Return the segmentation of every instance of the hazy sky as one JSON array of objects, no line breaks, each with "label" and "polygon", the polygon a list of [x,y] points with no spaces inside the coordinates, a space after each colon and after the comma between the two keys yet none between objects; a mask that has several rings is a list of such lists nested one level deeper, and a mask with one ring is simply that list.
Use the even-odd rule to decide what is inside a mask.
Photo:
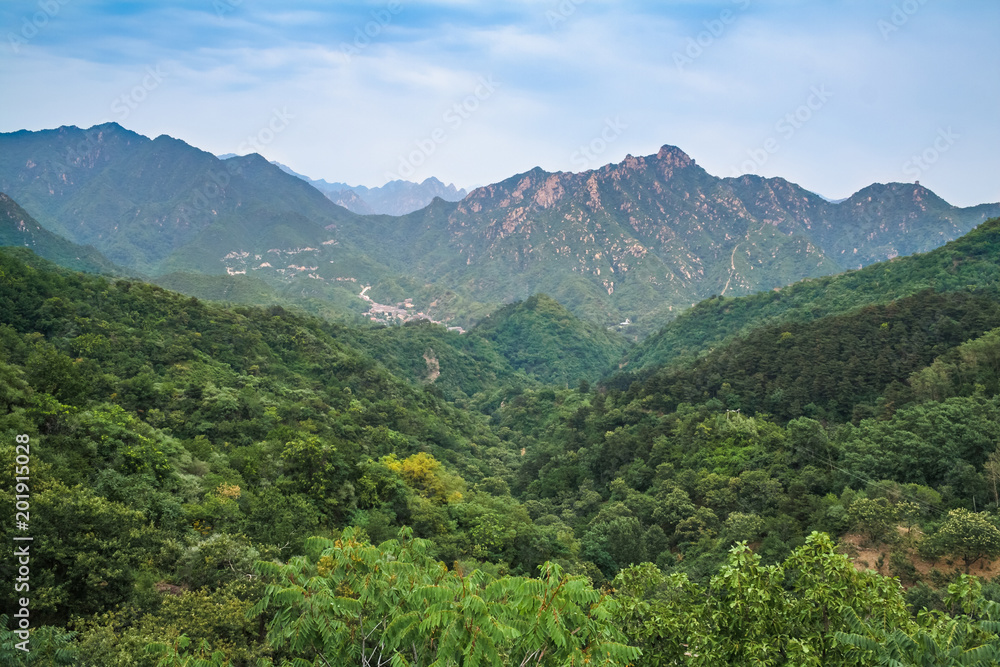
[{"label": "hazy sky", "polygon": [[311,0],[185,0],[166,2],[103,2],[83,0],[5,0],[0,3],[0,86],[0,131],[91,125],[111,120],[150,137],[167,134],[214,153],[257,151],[315,178],[374,186],[399,176],[418,181],[431,175],[464,188],[494,182],[531,168],[578,171],[676,144],[712,174],[727,176],[748,172],[783,177],[831,198],[842,198],[870,183],[918,180],[957,206],[1000,201],[1000,50],[996,46],[1000,9],[997,0],[874,0],[806,2],[775,0],[642,2],[602,0],[377,2],[334,2]]}]

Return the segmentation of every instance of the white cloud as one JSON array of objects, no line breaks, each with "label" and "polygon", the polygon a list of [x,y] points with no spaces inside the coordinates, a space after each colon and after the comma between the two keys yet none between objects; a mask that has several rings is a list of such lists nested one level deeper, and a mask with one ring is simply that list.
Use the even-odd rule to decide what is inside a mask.
[{"label": "white cloud", "polygon": [[[350,57],[342,50],[386,3],[243,2],[221,18],[194,0],[180,5],[138,5],[131,14],[106,13],[83,3],[71,5],[17,57],[0,57],[0,75],[16,104],[0,107],[0,130],[94,124],[109,117],[112,102],[141,82],[145,66],[163,66],[169,76],[128,115],[125,126],[151,136],[166,132],[212,152],[230,152],[266,122],[275,108],[288,108],[296,118],[266,149],[267,155],[315,177],[377,186],[403,155],[442,124],[442,114],[473,91],[478,77],[491,75],[502,85],[425,160],[417,177],[435,176],[462,186],[499,180],[537,165],[553,170],[573,169],[572,153],[599,132],[606,118],[620,116],[629,127],[601,156],[608,161],[655,152],[662,143],[677,144],[711,172],[725,176],[775,131],[776,121],[803,103],[813,85],[827,85],[835,96],[757,170],[764,175],[780,175],[830,196],[844,196],[872,181],[904,180],[903,162],[933,139],[939,127],[951,125],[964,137],[920,179],[950,201],[966,205],[1000,198],[996,177],[1000,134],[993,117],[1000,98],[1000,55],[990,45],[1000,5],[929,3],[886,40],[875,23],[892,10],[879,3],[754,2],[708,42],[692,63],[679,70],[673,57],[737,2],[634,3],[588,0],[552,26],[545,13],[558,10],[559,2],[408,2]],[[15,25],[21,16],[8,5],[0,17]]]}]

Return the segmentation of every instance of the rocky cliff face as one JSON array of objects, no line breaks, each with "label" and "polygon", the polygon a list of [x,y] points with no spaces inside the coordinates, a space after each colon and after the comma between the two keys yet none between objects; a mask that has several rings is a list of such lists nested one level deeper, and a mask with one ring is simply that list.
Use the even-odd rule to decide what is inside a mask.
[{"label": "rocky cliff face", "polygon": [[692,158],[674,146],[663,146],[654,156],[627,156],[622,162],[581,173],[549,173],[539,168],[475,190],[458,204],[433,206],[382,226],[382,236],[394,238],[398,254],[418,276],[446,276],[449,284],[465,285],[481,300],[511,300],[542,290],[560,296],[577,312],[617,322],[627,317],[638,323],[651,316],[659,320],[711,294],[735,295],[775,288],[805,278],[835,273],[901,255],[927,251],[962,234],[1000,210],[998,204],[959,210],[921,186],[906,184],[873,185],[841,203],[832,203],[786,180],[756,177],[718,178],[706,173]]}]

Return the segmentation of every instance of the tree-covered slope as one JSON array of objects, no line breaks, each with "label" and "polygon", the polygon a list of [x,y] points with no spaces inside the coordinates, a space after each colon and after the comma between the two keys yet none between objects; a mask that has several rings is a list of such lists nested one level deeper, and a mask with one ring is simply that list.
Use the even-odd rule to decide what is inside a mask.
[{"label": "tree-covered slope", "polygon": [[[138,576],[190,586],[195,581],[175,568],[205,540],[250,540],[261,549],[301,545],[301,539],[353,522],[366,525],[370,536],[388,537],[405,523],[427,538],[436,533],[446,561],[473,555],[459,523],[481,520],[487,510],[474,499],[492,497],[474,485],[509,468],[514,457],[485,426],[482,416],[460,411],[431,393],[400,379],[318,319],[297,316],[280,309],[224,309],[132,280],[110,280],[63,272],[26,251],[0,250],[0,370],[3,374],[2,432],[32,434],[37,501],[67,497],[63,510],[40,513],[34,565],[55,577],[45,585],[55,597],[39,599],[33,611],[40,621],[57,622],[133,600]],[[94,547],[65,538],[76,521],[86,522],[94,511],[108,517],[92,538],[107,542],[92,565],[56,565]],[[180,540],[159,564],[142,564],[141,553],[160,553],[169,540]],[[520,549],[513,533],[489,549]],[[3,456],[14,456],[10,437]],[[527,520],[508,513],[503,522]],[[129,536],[135,526],[149,527]]]},{"label": "tree-covered slope", "polygon": [[31,249],[40,256],[66,268],[93,273],[122,274],[124,270],[111,262],[93,247],[77,245],[45,229],[12,199],[0,191],[0,246],[23,246]]},{"label": "tree-covered slope", "polygon": [[[486,335],[458,334],[430,324],[360,330],[277,308],[224,308],[133,280],[71,274],[21,248],[0,249],[0,411],[1,505],[13,517],[17,492],[30,495],[32,652],[48,663],[87,666],[350,664],[358,659],[449,661],[475,666],[530,662],[545,665],[745,664],[766,656],[772,664],[868,665],[902,657],[916,665],[915,642],[940,665],[948,653],[966,652],[965,664],[990,665],[1000,653],[1000,587],[965,575],[1000,555],[996,486],[1000,476],[1000,327],[1000,305],[991,293],[928,292],[807,322],[762,328],[694,362],[674,365],[627,387],[543,387],[510,368],[488,336],[536,335],[575,354],[579,324],[546,296],[511,306]],[[18,665],[17,634],[0,627],[0,659]],[[18,473],[18,442],[30,446],[30,469]],[[14,581],[16,561],[0,558],[0,575]],[[442,373],[430,384],[431,354],[433,348]],[[0,536],[12,545],[16,526],[6,523]],[[3,596],[6,609],[18,609],[10,589]]]},{"label": "tree-covered slope", "polygon": [[787,320],[804,321],[851,310],[863,305],[885,303],[928,289],[940,292],[959,291],[995,293],[1000,285],[1000,218],[993,218],[958,239],[927,253],[898,258],[835,276],[803,281],[774,291],[736,298],[714,297],[701,302],[627,353],[629,371],[667,364],[678,358],[701,353],[730,336],[770,323]]},{"label": "tree-covered slope", "polygon": [[[949,579],[930,570],[956,566],[955,555],[965,553],[964,568],[1000,557],[996,486],[1000,476],[1000,411],[997,321],[1000,304],[995,296],[926,292],[882,306],[870,306],[810,323],[760,329],[694,362],[676,364],[628,386],[603,388],[586,399],[573,391],[524,391],[508,399],[492,417],[496,432],[525,453],[512,488],[536,521],[555,516],[573,526],[586,558],[609,577],[631,564],[654,560],[661,569],[699,579],[711,577],[731,545],[745,539],[765,562],[774,563],[803,544],[811,530],[823,531],[863,548],[880,552],[865,564],[922,587],[913,591],[914,604],[933,606],[941,601],[928,590]],[[961,547],[970,534],[979,535],[976,549]]]},{"label": "tree-covered slope", "polygon": [[469,333],[461,334],[423,319],[398,326],[341,326],[335,335],[344,337],[368,352],[394,373],[452,401],[458,400],[469,406],[465,399],[474,398],[476,403],[487,401],[496,391],[513,386],[535,386],[539,383],[513,367],[489,339]]},{"label": "tree-covered slope", "polygon": [[753,329],[748,334],[716,348],[689,364],[675,364],[656,371],[642,385],[641,394],[655,398],[652,404],[662,410],[674,411],[680,403],[696,403],[715,398],[723,401],[729,409],[767,413],[782,421],[804,416],[842,422],[876,414],[876,402],[891,386],[904,384],[910,376],[960,344],[1000,326],[1000,306],[994,296],[926,290],[909,297],[811,321],[774,324]]},{"label": "tree-covered slope", "polygon": [[625,340],[617,333],[579,319],[562,305],[547,295],[537,294],[523,301],[508,305],[484,318],[471,333],[489,340],[512,367],[525,372],[548,384],[576,386],[581,380],[589,382],[598,379],[616,364],[626,346]]}]

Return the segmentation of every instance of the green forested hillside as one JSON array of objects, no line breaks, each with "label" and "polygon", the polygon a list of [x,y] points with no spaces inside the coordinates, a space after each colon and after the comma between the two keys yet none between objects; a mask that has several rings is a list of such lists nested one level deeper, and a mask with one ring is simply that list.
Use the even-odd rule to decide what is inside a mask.
[{"label": "green forested hillside", "polygon": [[111,262],[91,246],[80,246],[46,230],[42,226],[7,195],[0,191],[0,246],[20,246],[27,247],[40,256],[66,268],[93,273],[101,273],[123,275],[125,271]]},{"label": "green forested hillside", "polygon": [[802,281],[777,290],[737,298],[713,297],[701,302],[634,348],[628,356],[630,370],[666,364],[678,358],[700,353],[730,336],[765,324],[783,321],[806,321],[832,314],[842,313],[864,305],[884,303],[930,289],[940,292],[957,291],[996,293],[1000,280],[1000,261],[996,252],[1000,238],[1000,218],[992,218],[962,237],[928,253],[898,258],[834,276]]},{"label": "green forested hillside", "polygon": [[596,381],[616,365],[626,347],[625,339],[615,332],[580,320],[559,303],[546,295],[539,294],[517,303],[506,306],[486,317],[472,332],[489,340],[512,367],[525,372],[548,384],[565,385]]},{"label": "green forested hillside", "polygon": [[[984,567],[1000,555],[1000,305],[990,290],[923,291],[822,317],[754,328],[698,359],[673,363],[642,376],[576,385],[616,343],[614,336],[585,328],[543,295],[507,308],[481,332],[460,335],[426,323],[382,329],[336,324],[281,308],[220,307],[134,280],[86,276],[59,269],[22,248],[0,251],[0,453],[7,462],[0,495],[10,517],[17,492],[30,495],[29,529],[3,524],[3,540],[31,533],[31,656],[25,659],[6,623],[0,637],[0,659],[10,664],[113,666],[432,664],[768,665],[995,664],[1000,657],[1000,585]],[[27,489],[16,487],[17,434],[31,438]],[[988,257],[1000,240],[981,234],[968,245]],[[16,562],[7,551],[0,574],[13,582]],[[9,587],[4,609],[19,608]]]},{"label": "green forested hillside", "polygon": [[717,397],[729,408],[759,413],[764,411],[783,421],[803,416],[840,422],[875,414],[878,401],[891,388],[892,397],[908,390],[903,385],[909,376],[956,346],[1000,325],[1000,305],[994,298],[962,292],[938,293],[928,289],[913,296],[807,322],[790,322],[759,327],[731,343],[714,349],[693,363],[659,369],[643,385],[643,394],[655,397],[658,410],[674,410],[681,403],[695,403]]},{"label": "green forested hillside", "polygon": [[[235,615],[212,623],[235,623],[221,634],[223,647],[245,642],[256,636],[241,616],[259,590],[245,581],[256,559],[300,552],[306,536],[327,534],[351,522],[379,542],[407,524],[421,537],[439,536],[429,553],[450,563],[472,557],[503,558],[511,566],[528,572],[550,555],[567,552],[554,531],[534,527],[508,496],[499,477],[516,460],[475,414],[461,412],[430,393],[394,377],[366,353],[334,339],[321,321],[292,315],[279,308],[226,310],[137,282],[69,275],[25,253],[0,252],[0,345],[2,349],[4,457],[14,462],[13,434],[28,433],[34,440],[35,569],[41,593],[32,606],[37,623],[61,625],[93,614],[119,611],[94,620],[85,642],[95,665],[117,665],[111,637],[158,638],[130,620],[157,613],[186,615],[224,603]],[[485,533],[475,539],[463,525],[485,523],[510,531],[502,540]],[[158,590],[185,592],[182,613]],[[10,577],[10,559],[1,565]]]},{"label": "green forested hillside", "polygon": [[395,374],[449,400],[471,405],[466,399],[475,398],[474,404],[478,404],[504,388],[538,386],[538,381],[515,369],[493,342],[482,336],[449,331],[426,320],[419,320],[392,327],[375,326],[353,327],[341,327],[335,330],[335,336],[349,341],[371,354]]}]

